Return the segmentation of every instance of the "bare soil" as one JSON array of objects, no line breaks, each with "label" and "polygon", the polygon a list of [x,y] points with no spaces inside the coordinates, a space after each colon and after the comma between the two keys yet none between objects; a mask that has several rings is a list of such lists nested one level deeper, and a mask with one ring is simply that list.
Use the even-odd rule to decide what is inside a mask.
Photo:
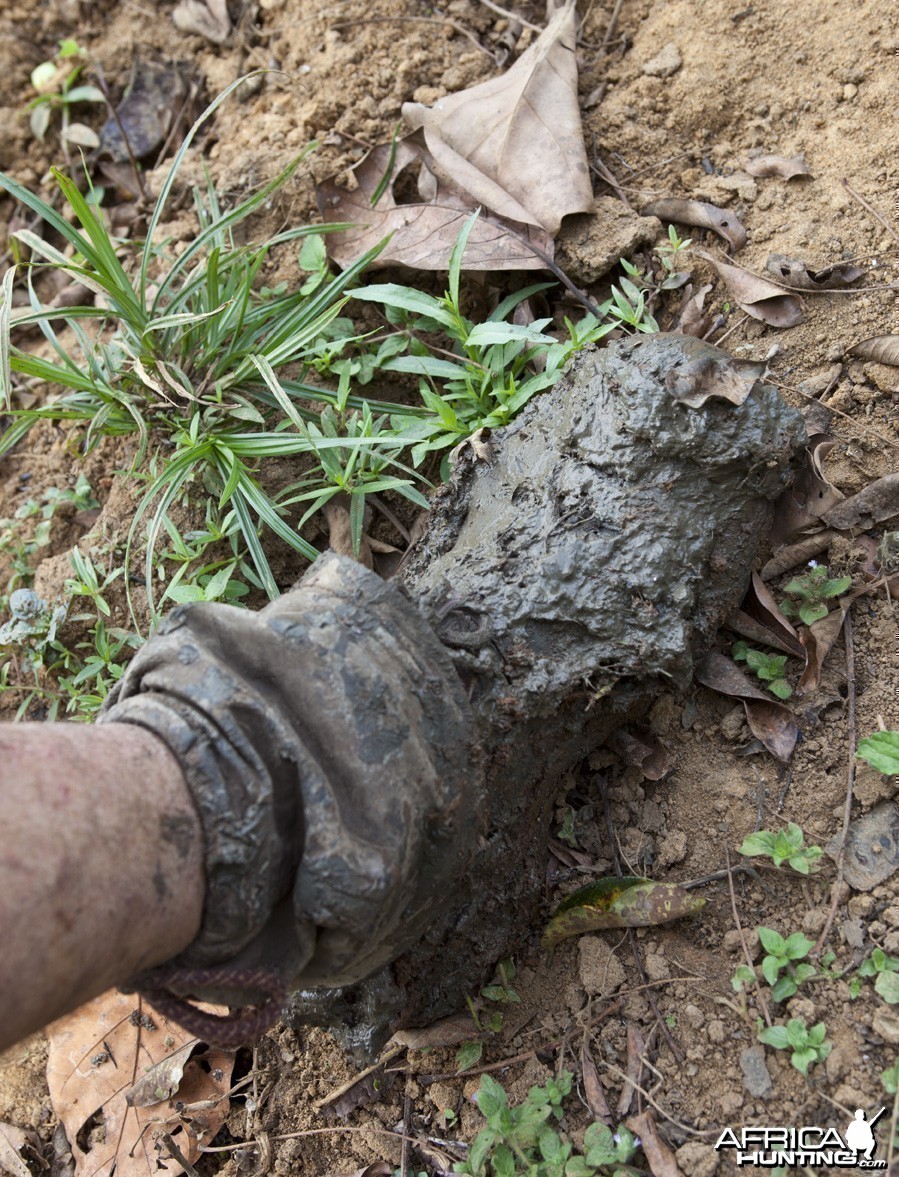
[{"label": "bare soil", "polygon": [[[897,468],[899,372],[846,357],[854,341],[899,330],[899,261],[898,8],[878,0],[729,3],[724,0],[625,0],[611,40],[603,47],[613,5],[599,0],[582,6],[580,82],[588,154],[615,174],[635,210],[660,195],[708,200],[736,212],[750,233],[739,263],[760,273],[772,251],[817,266],[852,258],[871,268],[862,291],[808,296],[804,323],[780,332],[731,312],[726,347],[740,358],[771,360],[771,377],[792,404],[826,404],[836,445],[828,460],[828,476],[847,495]],[[855,1110],[891,1105],[879,1077],[896,1059],[899,1020],[866,983],[853,1001],[846,978],[811,981],[773,1017],[825,1021],[833,1052],[804,1078],[783,1052],[765,1051],[768,1093],[750,1094],[744,1052],[756,1043],[757,999],[735,995],[729,980],[743,957],[735,910],[757,959],[756,926],[817,936],[828,918],[836,866],[829,858],[811,879],[765,870],[735,876],[733,905],[725,881],[711,883],[699,919],[636,933],[643,979],[623,933],[566,941],[550,956],[537,948],[517,963],[521,1005],[509,1008],[505,1029],[486,1045],[484,1063],[531,1053],[497,1074],[519,1098],[561,1064],[576,1071],[585,1034],[613,1109],[622,1087],[628,1024],[659,1031],[638,1102],[652,1108],[684,1174],[700,1177],[732,1171],[711,1147],[723,1127],[770,1124],[846,1127]],[[152,53],[196,67],[210,96],[254,67],[272,68],[255,91],[223,106],[188,166],[206,162],[223,200],[240,196],[280,170],[313,137],[321,146],[261,218],[258,234],[317,217],[312,182],[347,168],[371,145],[389,140],[405,100],[432,101],[493,75],[506,40],[519,52],[534,36],[476,0],[450,0],[440,10],[409,0],[270,0],[232,5],[236,29],[223,48],[174,29],[171,0],[50,0],[40,6],[9,0],[0,19],[0,167],[37,189],[55,158],[56,140],[35,143],[26,124],[30,69],[52,54],[60,37],[77,36],[119,90],[136,55]],[[819,690],[795,702],[803,737],[787,768],[753,745],[740,708],[700,687],[687,698],[663,695],[652,712],[653,728],[671,750],[672,769],[654,784],[600,751],[586,761],[559,807],[571,806],[586,871],[547,852],[547,913],[563,887],[597,875],[612,864],[602,795],[607,795],[618,850],[628,870],[672,882],[721,871],[748,832],[796,823],[823,847],[841,830],[850,760],[847,662],[842,639],[830,657]],[[405,1122],[413,1137],[470,1142],[481,1121],[469,1101],[478,1079],[454,1076],[454,1050],[409,1051],[408,1072],[344,1121],[327,1121],[312,1105],[351,1077],[354,1065],[326,1033],[282,1028],[266,1037],[255,1055],[266,1097],[252,1123],[238,1098],[220,1145],[268,1138],[270,1172],[315,1177],[344,1173],[381,1158],[399,1167],[402,1146],[386,1132]],[[132,500],[118,473],[129,455],[105,444],[80,464],[62,431],[47,426],[0,463],[0,518],[47,486],[70,486],[84,467],[105,507],[101,527],[121,536],[127,529]],[[899,643],[894,606],[882,593],[862,597],[853,609],[858,736],[899,725]],[[851,969],[876,945],[899,955],[899,886],[896,875],[865,894],[843,886],[829,943],[837,970]],[[41,1073],[42,1044],[37,1038],[0,1059],[0,1118],[51,1137],[54,1123]],[[565,263],[584,281],[609,251],[602,212],[570,229]],[[66,552],[97,520],[55,522],[39,587],[46,596],[61,591]],[[812,176],[788,182],[735,175],[754,151],[806,155]],[[862,768],[852,816],[893,795],[889,782]],[[252,1157],[238,1150],[205,1156],[202,1173],[252,1172]],[[834,573],[858,572],[855,545],[841,539],[825,558]],[[692,259],[693,280],[715,282],[710,304],[720,310],[729,297],[706,262]],[[654,76],[643,69],[669,44],[682,62],[670,76]],[[409,1171],[441,1172],[431,1156],[412,1148]],[[275,258],[267,280],[296,275],[295,260]],[[575,1133],[590,1117],[574,1099],[566,1123]],[[546,18],[539,3],[513,6],[534,24]],[[0,201],[0,247],[14,209]],[[597,177],[601,211],[615,194]],[[888,1128],[881,1121],[878,1156],[885,1156]],[[567,1034],[562,1050],[542,1049]],[[767,1086],[757,1069],[751,1090]]]}]

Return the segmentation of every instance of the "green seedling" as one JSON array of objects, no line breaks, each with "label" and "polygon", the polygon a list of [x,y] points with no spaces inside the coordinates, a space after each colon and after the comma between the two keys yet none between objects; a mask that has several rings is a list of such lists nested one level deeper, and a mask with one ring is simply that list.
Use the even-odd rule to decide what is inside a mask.
[{"label": "green seedling", "polygon": [[807,1075],[809,1066],[822,1061],[828,1056],[833,1044],[826,1040],[826,1024],[820,1022],[809,1028],[802,1019],[792,1018],[785,1026],[779,1025],[765,1027],[760,1023],[758,1033],[759,1041],[776,1049],[791,1051],[791,1063],[802,1075]]},{"label": "green seedling", "polygon": [[497,977],[495,981],[481,990],[481,995],[489,1001],[507,1004],[520,1004],[520,997],[510,984],[515,975],[515,967],[511,958],[506,958],[497,965]]},{"label": "green seedling", "polygon": [[870,765],[877,771],[886,775],[899,775],[899,732],[893,731],[880,731],[860,741],[858,747],[857,756]]},{"label": "green seedling", "polygon": [[899,1089],[899,1059],[897,1059],[891,1067],[883,1071],[881,1075],[882,1083],[887,1094],[895,1095]]},{"label": "green seedling", "polygon": [[842,595],[852,585],[851,576],[831,580],[827,567],[811,561],[807,572],[793,579],[785,586],[784,591],[787,595],[781,605],[782,612],[788,617],[798,617],[805,625],[810,625],[826,616],[829,610],[827,602]]},{"label": "green seedling", "polygon": [[[6,587],[7,594],[21,586],[30,584],[36,565],[40,559],[40,549],[49,545],[52,520],[61,506],[68,503],[77,511],[94,509],[100,505],[92,494],[90,485],[83,474],[79,474],[74,488],[47,487],[38,498],[29,498],[17,508],[12,517],[0,519],[0,555],[5,554],[12,564],[12,575]],[[0,605],[4,601],[0,595]]]},{"label": "green seedling", "polygon": [[[862,961],[857,972],[857,978],[875,978],[874,989],[888,1004],[899,1004],[899,958],[887,955],[881,948],[875,948],[869,957]],[[857,991],[851,994],[857,996]],[[852,993],[852,984],[849,989]]]},{"label": "green seedling", "polygon": [[779,867],[785,862],[795,871],[804,875],[816,873],[819,868],[818,861],[823,855],[823,850],[817,846],[805,847],[804,842],[804,835],[800,827],[790,822],[787,827],[774,833],[767,831],[758,831],[747,836],[739,848],[739,853],[745,856],[763,856],[771,858],[775,866]]},{"label": "green seedling", "polygon": [[658,288],[662,290],[679,289],[688,279],[690,274],[679,270],[679,266],[682,260],[682,255],[691,247],[692,239],[680,239],[674,224],[668,226],[668,241],[655,247],[654,252],[660,262],[664,276]]},{"label": "green seedling", "polygon": [[124,575],[124,569],[119,566],[104,576],[96,569],[89,555],[82,554],[79,548],[75,547],[68,555],[75,575],[65,581],[65,587],[72,597],[89,598],[98,613],[108,618],[112,612],[103,594],[115,580]]},{"label": "green seedling", "polygon": [[99,139],[94,131],[81,123],[72,121],[72,108],[84,103],[105,104],[105,96],[97,86],[80,83],[80,77],[88,60],[86,52],[71,38],[59,42],[59,50],[53,59],[42,62],[31,72],[31,85],[38,95],[29,104],[29,122],[32,132],[38,140],[43,140],[55,114],[59,113],[61,121],[61,137],[64,142],[89,149],[99,147]]},{"label": "green seedling", "polygon": [[773,929],[759,926],[758,931],[759,939],[766,953],[762,961],[761,970],[765,979],[772,988],[772,997],[775,1002],[781,1002],[793,996],[804,981],[815,975],[817,969],[805,960],[814,944],[800,932],[796,932],[785,938]]},{"label": "green seedling", "polygon": [[574,809],[570,806],[566,806],[560,828],[557,834],[558,839],[575,849],[579,848],[579,842],[575,830],[575,814]]},{"label": "green seedling", "polygon": [[595,1123],[585,1133],[583,1154],[576,1153],[572,1144],[555,1125],[563,1116],[563,1100],[572,1090],[572,1073],[565,1071],[542,1087],[532,1087],[523,1103],[514,1107],[509,1107],[507,1093],[491,1076],[484,1075],[474,1100],[487,1123],[470,1147],[467,1160],[454,1166],[454,1173],[477,1177],[593,1177],[598,1174],[630,1175],[639,1172],[628,1164],[637,1150],[638,1142],[630,1131],[621,1125],[615,1133],[607,1125]]},{"label": "green seedling", "polygon": [[745,661],[748,666],[776,697],[787,700],[792,694],[792,689],[785,677],[787,655],[773,655],[751,648],[743,640],[733,644],[732,650],[733,658],[737,661]]}]

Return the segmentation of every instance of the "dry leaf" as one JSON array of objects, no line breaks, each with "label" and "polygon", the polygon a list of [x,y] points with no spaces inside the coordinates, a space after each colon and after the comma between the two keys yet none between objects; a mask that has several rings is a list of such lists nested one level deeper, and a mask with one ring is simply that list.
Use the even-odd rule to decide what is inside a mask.
[{"label": "dry leaf", "polygon": [[712,284],[707,284],[699,288],[694,294],[692,285],[688,285],[684,291],[684,300],[676,318],[670,328],[672,332],[703,338],[711,325],[712,316],[704,312],[705,299],[712,289]]},{"label": "dry leaf", "polygon": [[899,473],[893,473],[880,478],[849,498],[844,499],[821,515],[821,519],[827,526],[841,530],[859,527],[863,530],[890,519],[899,514]]},{"label": "dry leaf", "polygon": [[439,100],[432,108],[415,103],[403,104],[403,115],[412,128],[422,128],[439,177],[465,190],[475,202],[510,220],[536,225],[555,236],[563,216],[592,208],[592,185],[583,141],[577,92],[576,34],[577,19],[573,0],[569,0],[552,18],[543,32],[505,74]]},{"label": "dry leaf", "polygon": [[[189,82],[177,67],[157,61],[135,60],[124,96],[116,109],[116,115],[107,119],[100,131],[100,153],[104,158],[104,173],[110,177],[121,176],[127,189],[133,190],[135,183],[130,161],[132,156],[138,160],[160,150],[167,138],[189,92]],[[125,165],[120,173],[114,168],[114,164]]]},{"label": "dry leaf", "polygon": [[811,271],[804,262],[775,253],[768,256],[765,269],[785,285],[813,292],[844,289],[866,274],[865,268],[849,263],[834,263],[816,271]]},{"label": "dry leaf", "polygon": [[231,23],[226,0],[180,0],[172,13],[172,19],[177,29],[183,32],[197,34],[216,44],[223,44],[227,39],[231,30]]},{"label": "dry leaf", "polygon": [[630,1109],[636,1091],[636,1087],[640,1085],[644,1059],[647,1048],[638,1028],[632,1023],[628,1023],[626,1036],[627,1046],[627,1061],[625,1071],[625,1079],[616,1108],[616,1118],[619,1122],[625,1117]]},{"label": "dry leaf", "polygon": [[[374,208],[371,203],[377,189],[390,167],[390,145],[375,148],[352,172],[356,185],[352,190],[337,185],[333,177],[315,188],[319,208],[325,221],[353,222],[353,228],[325,236],[329,256],[344,269],[390,234],[390,240],[370,267],[400,265],[421,270],[447,270],[453,246],[476,204],[452,185],[437,183],[421,136],[417,135],[399,142],[390,181]],[[553,253],[553,240],[539,228],[506,221],[483,210],[471,230],[463,262],[465,270],[520,270],[545,268],[545,260],[528,247],[529,242],[550,258]],[[405,167],[417,164],[432,183],[426,189],[429,198],[419,203],[397,205],[392,187]]]},{"label": "dry leaf", "polygon": [[737,405],[743,404],[757,382],[764,377],[765,363],[741,360],[704,349],[687,363],[669,371],[665,379],[666,386],[673,394],[673,399],[692,408],[699,408],[711,397],[723,399]]},{"label": "dry leaf", "polygon": [[371,569],[373,565],[372,549],[365,534],[361,536],[358,554],[355,553],[352,538],[351,521],[348,506],[350,499],[348,494],[340,493],[327,501],[322,509],[329,533],[329,546],[335,553],[355,559],[365,567]]},{"label": "dry leaf", "polygon": [[641,1145],[653,1177],[683,1177],[671,1150],[660,1136],[651,1113],[647,1110],[626,1120],[626,1127],[641,1140]]},{"label": "dry leaf", "polygon": [[85,124],[78,122],[73,122],[61,130],[60,137],[70,144],[90,150],[94,150],[100,146],[100,140],[96,132]]},{"label": "dry leaf", "polygon": [[767,581],[801,564],[805,564],[829,548],[831,541],[839,534],[833,530],[825,530],[814,534],[787,546],[777,549],[761,570],[760,575],[763,580]]},{"label": "dry leaf", "polygon": [[636,735],[623,730],[618,730],[607,740],[608,744],[621,758],[627,765],[638,768],[646,779],[656,781],[660,779],[670,770],[670,758],[667,749],[659,737],[649,731]]},{"label": "dry leaf", "polygon": [[709,255],[697,250],[714,265],[737,303],[744,312],[770,326],[783,329],[798,325],[804,318],[801,301],[798,295],[788,293],[772,283],[750,272],[717,260]]},{"label": "dry leaf", "polygon": [[724,239],[734,251],[741,249],[746,243],[747,235],[744,227],[735,215],[706,202],[676,198],[666,198],[652,203],[642,210],[642,216],[656,216],[662,220],[712,230]]},{"label": "dry leaf", "polygon": [[860,358],[895,366],[899,366],[899,335],[892,334],[872,337],[855,344],[849,349],[849,353]]},{"label": "dry leaf", "polygon": [[545,949],[551,948],[564,939],[587,932],[615,928],[653,926],[694,914],[705,906],[705,899],[697,897],[676,884],[657,883],[641,877],[625,876],[607,878],[577,889],[560,903],[541,937],[541,946]]},{"label": "dry leaf", "polygon": [[844,599],[839,601],[839,607],[808,627],[802,628],[801,639],[806,651],[806,666],[798,684],[796,693],[799,697],[818,687],[824,662],[841,632],[845,618],[851,603],[851,599]]},{"label": "dry leaf", "polygon": [[585,1101],[595,1121],[600,1121],[611,1127],[614,1123],[613,1116],[600,1081],[597,1068],[590,1052],[586,1036],[582,1045],[580,1059]]},{"label": "dry leaf", "polygon": [[727,621],[727,627],[744,637],[760,642],[793,656],[805,658],[805,650],[796,630],[782,612],[758,573],[753,571],[749,588],[740,607]]},{"label": "dry leaf", "polygon": [[695,677],[702,684],[727,696],[743,701],[750,730],[776,758],[784,762],[789,760],[798,738],[798,729],[793,714],[789,708],[773,699],[748,679],[734,662],[717,652],[710,652],[695,666]]},{"label": "dry leaf", "polygon": [[787,540],[801,530],[817,523],[824,515],[843,501],[845,496],[827,479],[823,469],[823,460],[836,443],[828,434],[814,434],[808,440],[802,466],[796,474],[792,484],[779,499],[776,507],[772,538],[776,542]]},{"label": "dry leaf", "polygon": [[[117,1177],[157,1177],[160,1160],[169,1156],[159,1136],[167,1133],[191,1164],[218,1133],[229,1109],[227,1096],[234,1057],[233,1052],[207,1050],[205,1056],[208,1072],[195,1057],[186,1062],[178,1087],[172,1098],[146,1106],[130,1106],[126,1096],[147,1069],[198,1044],[196,1039],[143,1004],[143,1022],[134,997],[110,991],[50,1026],[47,1076],[53,1107],[65,1128],[76,1163],[76,1177],[115,1171]],[[166,1174],[171,1177],[184,1170],[175,1162],[166,1160]],[[206,1005],[213,1012],[225,1012]]]},{"label": "dry leaf", "polygon": [[448,1047],[476,1037],[479,1032],[470,1013],[466,1011],[447,1016],[422,1029],[404,1029],[396,1032],[390,1040],[391,1044],[419,1050],[437,1047]]},{"label": "dry leaf", "polygon": [[379,1161],[368,1165],[356,1170],[352,1173],[334,1174],[329,1175],[329,1177],[389,1177],[394,1170],[387,1162]]},{"label": "dry leaf", "polygon": [[745,171],[755,178],[764,178],[775,177],[788,180],[798,176],[810,175],[808,166],[802,154],[792,157],[785,157],[774,154],[770,154],[757,157],[748,161],[745,165]]},{"label": "dry leaf", "polygon": [[32,1177],[31,1171],[23,1160],[20,1154],[22,1150],[28,1142],[26,1133],[23,1129],[4,1122],[0,1122],[0,1172],[8,1174],[12,1177]]}]

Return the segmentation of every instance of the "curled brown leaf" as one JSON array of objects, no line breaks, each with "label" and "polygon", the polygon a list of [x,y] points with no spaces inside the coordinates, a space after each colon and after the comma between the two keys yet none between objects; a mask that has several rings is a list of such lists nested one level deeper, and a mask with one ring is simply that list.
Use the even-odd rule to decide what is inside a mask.
[{"label": "curled brown leaf", "polygon": [[744,312],[772,327],[784,329],[798,325],[804,318],[800,296],[786,292],[767,280],[748,271],[720,261],[707,254],[702,254],[714,265],[737,303]]},{"label": "curled brown leaf", "polygon": [[834,263],[819,270],[810,270],[805,262],[774,253],[768,256],[765,269],[779,281],[788,286],[812,292],[821,292],[838,289],[845,289],[866,274],[865,268],[849,263]]},{"label": "curled brown leaf", "polygon": [[584,1093],[588,1108],[595,1120],[603,1122],[608,1126],[613,1126],[613,1116],[600,1081],[597,1068],[585,1037],[582,1047],[580,1059]]},{"label": "curled brown leaf", "polygon": [[743,701],[749,728],[773,756],[784,762],[789,760],[798,738],[798,728],[791,710],[782,703],[777,702],[750,681],[732,660],[716,652],[710,652],[697,664],[694,674],[699,683],[730,697]]},{"label": "curled brown leaf", "polygon": [[663,742],[654,733],[648,732],[635,734],[619,729],[608,741],[609,746],[618,754],[625,763],[640,770],[645,779],[655,781],[661,779],[670,769],[670,760],[669,753]]},{"label": "curled brown leaf", "polygon": [[691,284],[684,289],[684,299],[677,316],[670,328],[672,332],[703,338],[711,325],[712,316],[704,312],[705,299],[712,290],[712,284],[706,284],[694,292]]},{"label": "curled brown leaf", "polygon": [[805,651],[798,632],[784,615],[758,573],[753,571],[750,584],[740,608],[728,619],[727,626],[742,636],[754,641],[758,641],[796,657],[804,658]]},{"label": "curled brown leaf", "polygon": [[891,334],[872,337],[859,342],[852,346],[849,350],[849,354],[865,359],[889,365],[899,366],[899,335]]},{"label": "curled brown leaf", "polygon": [[775,177],[787,180],[800,176],[810,175],[809,167],[802,154],[791,157],[786,157],[775,154],[767,154],[750,159],[745,165],[745,171],[755,178],[764,178]]},{"label": "curled brown leaf", "polygon": [[631,1132],[640,1139],[642,1148],[653,1177],[683,1177],[672,1151],[660,1136],[651,1112],[647,1110],[628,1119],[625,1124]]},{"label": "curled brown leaf", "polygon": [[735,215],[709,203],[693,200],[674,198],[666,198],[654,202],[642,210],[642,216],[655,216],[664,221],[677,223],[710,230],[722,237],[734,251],[741,249],[746,243],[747,235],[744,227]]},{"label": "curled brown leaf", "polygon": [[889,519],[899,514],[899,473],[892,473],[874,481],[854,495],[839,502],[821,515],[822,521],[830,527],[840,530],[861,527],[863,530]]},{"label": "curled brown leaf", "polygon": [[806,650],[807,660],[806,665],[797,688],[797,695],[801,696],[818,687],[824,662],[836,641],[842,629],[846,614],[851,603],[849,598],[840,600],[838,608],[808,627],[804,627],[801,633],[801,640]]}]

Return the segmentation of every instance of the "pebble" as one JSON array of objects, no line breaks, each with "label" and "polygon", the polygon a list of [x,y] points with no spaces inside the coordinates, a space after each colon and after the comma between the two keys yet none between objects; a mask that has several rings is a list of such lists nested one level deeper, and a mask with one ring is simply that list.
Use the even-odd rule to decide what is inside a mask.
[{"label": "pebble", "polygon": [[712,1145],[701,1143],[697,1141],[689,1141],[676,1150],[675,1158],[680,1171],[693,1177],[714,1177],[718,1169],[719,1157]]},{"label": "pebble", "polygon": [[744,1086],[751,1096],[758,1098],[765,1098],[772,1092],[772,1081],[766,1064],[764,1048],[760,1045],[755,1045],[740,1052],[740,1063],[743,1073]]},{"label": "pebble", "polygon": [[663,78],[672,76],[682,67],[682,58],[678,47],[673,43],[667,43],[657,55],[644,65],[643,70],[644,75]]},{"label": "pebble", "polygon": [[602,997],[612,993],[623,985],[626,979],[626,974],[624,968],[611,949],[600,936],[582,936],[578,943],[579,962],[578,966],[581,983],[588,994]]},{"label": "pebble", "polygon": [[885,1005],[879,1005],[872,1019],[872,1030],[891,1045],[899,1044],[899,1014],[893,1009]]}]

